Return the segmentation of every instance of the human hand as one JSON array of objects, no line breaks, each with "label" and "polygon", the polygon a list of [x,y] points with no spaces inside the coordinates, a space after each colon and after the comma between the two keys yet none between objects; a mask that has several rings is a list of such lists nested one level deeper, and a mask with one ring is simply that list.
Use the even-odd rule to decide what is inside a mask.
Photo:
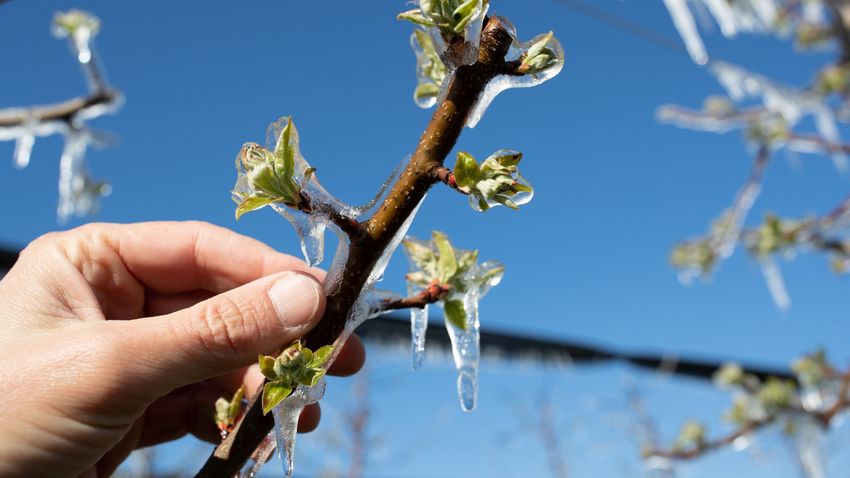
[{"label": "human hand", "polygon": [[[213,441],[219,436],[212,418],[215,398],[231,395],[243,382],[251,392],[263,382],[255,363],[259,354],[270,354],[307,333],[322,316],[325,298],[316,277],[324,274],[255,240],[203,223],[144,223],[131,225],[92,224],[66,232],[46,234],[29,245],[0,284],[0,383],[5,384],[0,400],[0,476],[109,476],[133,449],[168,441],[189,433]],[[365,355],[362,345],[354,335],[344,346],[329,373],[348,376],[361,368]],[[311,405],[301,416],[299,431],[309,431],[318,424],[319,408]]]}]

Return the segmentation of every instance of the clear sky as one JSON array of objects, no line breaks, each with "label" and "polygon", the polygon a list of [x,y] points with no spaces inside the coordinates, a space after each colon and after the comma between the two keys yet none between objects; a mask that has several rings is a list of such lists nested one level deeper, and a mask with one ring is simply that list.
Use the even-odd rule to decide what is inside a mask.
[{"label": "clear sky", "polygon": [[[670,245],[705,231],[710,220],[728,205],[749,171],[751,160],[738,133],[718,135],[685,131],[656,123],[654,108],[668,101],[698,107],[705,96],[723,92],[715,80],[680,51],[663,48],[577,14],[556,0],[492,1],[492,12],[511,18],[523,40],[552,28],[566,49],[566,65],[560,76],[538,88],[503,92],[475,130],[465,130],[458,147],[482,159],[501,147],[523,151],[522,173],[536,187],[535,199],[519,213],[500,208],[482,215],[469,209],[464,198],[439,187],[428,195],[411,233],[426,237],[433,228],[447,232],[458,247],[479,249],[482,259],[497,258],[507,266],[506,280],[481,303],[481,324],[524,333],[585,340],[628,349],[752,361],[779,367],[807,351],[824,346],[839,365],[848,365],[848,278],[833,276],[824,257],[806,254],[782,266],[794,305],[786,314],[775,309],[755,263],[740,253],[724,264],[710,284],[682,287],[666,261]],[[105,24],[96,45],[111,82],[127,96],[120,114],[91,123],[121,136],[120,145],[87,155],[93,175],[109,179],[114,189],[95,219],[99,221],[203,220],[229,227],[297,255],[299,246],[291,226],[267,209],[235,220],[229,192],[235,180],[234,157],[244,141],[264,142],[266,124],[291,113],[300,130],[302,151],[330,192],[355,204],[366,202],[394,165],[412,151],[430,114],[413,105],[414,58],[407,42],[412,26],[393,20],[405,2],[163,2],[57,1],[48,3],[16,0],[0,7],[0,107],[52,102],[85,93],[85,83],[64,42],[49,35],[53,11],[77,6],[97,14]],[[621,367],[541,370],[529,365],[483,364],[480,410],[462,415],[454,397],[454,374],[443,359],[413,375],[402,355],[375,350],[370,364],[375,435],[381,438],[367,476],[535,476],[549,472],[542,444],[516,414],[524,406],[530,412],[544,390],[550,390],[564,458],[573,476],[641,476],[637,444],[628,424],[633,417],[624,403],[624,382],[637,382],[668,443],[683,419],[719,417],[727,396],[693,381],[665,381]],[[0,143],[0,184],[4,216],[0,243],[19,247],[41,234],[58,229],[55,214],[60,139],[37,140],[29,169],[12,169],[13,143]],[[847,194],[850,177],[838,174],[827,157],[780,155],[767,172],[765,189],[750,218],[757,220],[770,210],[790,217],[827,212]],[[835,52],[797,55],[789,42],[766,37],[725,40],[716,32],[705,39],[712,55],[799,86]],[[689,466],[682,476],[714,476],[741,466],[754,476],[797,476],[781,445],[765,439],[765,462],[729,453]],[[316,441],[344,433],[338,414],[350,406],[350,380],[330,382],[328,419],[314,438],[302,440],[305,474],[332,467],[317,454]],[[678,37],[661,2],[600,0],[594,3],[678,42]],[[402,291],[406,260],[396,257],[380,287]],[[345,452],[337,455],[344,470]]]}]

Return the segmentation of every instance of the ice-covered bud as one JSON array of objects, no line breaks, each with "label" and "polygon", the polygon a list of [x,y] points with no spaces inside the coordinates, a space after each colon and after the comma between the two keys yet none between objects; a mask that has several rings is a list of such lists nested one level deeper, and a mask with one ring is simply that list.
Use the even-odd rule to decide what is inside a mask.
[{"label": "ice-covered bud", "polygon": [[731,408],[724,413],[724,420],[737,425],[742,425],[746,423],[750,420],[749,412],[751,409],[751,399],[746,396],[738,396],[733,399],[733,404]]},{"label": "ice-covered bud", "polygon": [[834,37],[834,30],[818,23],[806,22],[802,22],[797,25],[794,36],[796,45],[801,48],[810,48],[822,45]]},{"label": "ice-covered bud", "polygon": [[784,380],[774,377],[770,377],[757,393],[756,396],[765,410],[769,414],[774,414],[782,409],[790,406],[796,397],[796,387],[792,381],[788,380]]},{"label": "ice-covered bud", "polygon": [[671,265],[677,269],[692,270],[696,272],[700,275],[709,275],[717,263],[718,258],[717,253],[711,244],[711,240],[707,238],[698,239],[681,243],[675,246],[671,252],[670,257]]},{"label": "ice-covered bud", "polygon": [[310,206],[302,191],[314,172],[314,168],[306,168],[302,173],[300,183],[296,178],[295,155],[295,146],[290,139],[294,126],[290,118],[288,118],[274,152],[268,150],[253,142],[246,143],[238,154],[236,163],[238,174],[237,184],[233,191],[233,198],[238,205],[234,214],[238,220],[243,214],[274,203],[280,203],[290,208],[300,210],[309,209]]},{"label": "ice-covered bud", "polygon": [[259,355],[259,365],[261,373],[266,377],[267,382],[264,386],[262,400],[264,415],[286,398],[293,389],[299,385],[304,385],[310,387],[315,386],[326,373],[327,363],[334,351],[334,347],[329,345],[321,347],[314,352],[297,341],[286,349],[276,358],[269,356]]},{"label": "ice-covered bud", "polygon": [[689,448],[701,448],[705,445],[706,439],[706,431],[705,426],[698,422],[691,420],[682,425],[679,435],[675,441],[674,447],[678,449]]},{"label": "ice-covered bud", "polygon": [[410,21],[421,26],[438,28],[440,32],[449,37],[457,35],[463,36],[466,27],[483,16],[489,0],[420,0],[418,9],[409,10],[398,15],[397,19]]},{"label": "ice-covered bud", "polygon": [[850,66],[844,65],[830,65],[819,72],[816,79],[814,87],[816,91],[824,95],[835,94],[847,94],[850,90]]},{"label": "ice-covered bud", "polygon": [[730,116],[737,112],[737,107],[727,96],[713,95],[708,97],[704,100],[703,107],[705,113],[713,117],[717,117],[722,118]]},{"label": "ice-covered bud", "polygon": [[243,400],[245,393],[244,385],[238,389],[230,400],[223,397],[219,398],[215,403],[215,422],[222,434],[222,438],[225,438],[227,433],[231,432],[243,410],[244,405]]},{"label": "ice-covered bud", "polygon": [[53,24],[55,33],[58,36],[73,35],[80,30],[85,29],[91,34],[98,32],[100,28],[100,19],[89,13],[81,10],[73,9],[67,12],[57,12],[54,16]]},{"label": "ice-covered bud", "polygon": [[754,144],[761,145],[772,145],[783,142],[788,138],[790,131],[788,122],[780,116],[774,115],[761,118],[749,123],[745,131],[745,136],[747,140]]},{"label": "ice-covered bud", "polygon": [[821,385],[827,377],[830,367],[827,363],[825,352],[819,349],[815,354],[804,357],[796,361],[792,365],[792,369],[801,384],[807,387],[817,387]]},{"label": "ice-covered bud", "polygon": [[522,61],[520,65],[517,69],[517,73],[536,75],[557,65],[563,61],[563,55],[558,53],[563,51],[558,41],[554,36],[553,32],[551,31],[531,41],[532,45],[522,56]]},{"label": "ice-covered bud", "polygon": [[719,388],[728,388],[740,385],[743,383],[745,375],[741,366],[735,363],[729,363],[725,364],[713,374],[712,380]]},{"label": "ice-covered bud", "polygon": [[417,105],[423,108],[429,108],[434,105],[441,91],[441,87],[448,73],[448,69],[443,62],[434,47],[433,41],[427,32],[417,28],[411,36],[411,45],[416,55],[417,65],[416,69],[418,83],[414,93],[414,100]]},{"label": "ice-covered bud", "polygon": [[797,244],[801,230],[804,229],[804,223],[797,221],[792,221],[784,220],[774,215],[769,214],[764,223],[755,230],[750,232],[745,235],[744,240],[748,251],[753,255],[759,257],[764,257],[778,252],[784,250]]},{"label": "ice-covered bud", "polygon": [[469,203],[472,208],[478,211],[485,211],[494,206],[503,205],[516,210],[520,206],[529,202],[533,196],[533,188],[521,175],[518,170],[518,165],[522,157],[522,153],[509,150],[499,150],[479,165],[475,158],[465,152],[458,152],[454,170],[454,178],[458,188],[469,196]]}]

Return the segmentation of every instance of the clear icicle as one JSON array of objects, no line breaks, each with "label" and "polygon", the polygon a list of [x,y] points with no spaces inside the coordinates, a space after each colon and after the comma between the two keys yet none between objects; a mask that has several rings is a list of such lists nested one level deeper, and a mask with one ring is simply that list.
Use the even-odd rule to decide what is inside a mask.
[{"label": "clear icicle", "polygon": [[700,65],[705,65],[708,61],[708,56],[697,28],[696,23],[692,14],[688,7],[686,0],[663,0],[676,28],[685,44],[686,48],[694,62]]},{"label": "clear icicle", "polygon": [[32,150],[35,140],[34,134],[23,134],[18,136],[16,140],[14,154],[14,165],[18,168],[25,168],[29,164]]},{"label": "clear icicle", "polygon": [[477,404],[478,380],[478,369],[480,357],[478,303],[478,290],[473,288],[461,297],[466,314],[466,330],[457,327],[446,319],[446,325],[452,345],[452,354],[458,372],[457,385],[459,399],[462,409],[467,412],[474,410]]},{"label": "clear icicle", "polygon": [[776,306],[783,311],[787,311],[791,305],[791,301],[785,286],[781,271],[773,258],[768,257],[760,260],[761,270],[766,282],[767,287]]},{"label": "clear icicle", "polygon": [[411,224],[423,201],[420,202],[406,219],[404,223],[400,227],[396,235],[393,237],[376,263],[366,283],[372,285],[382,280],[384,272],[393,254],[404,238]]},{"label": "clear icicle", "polygon": [[[428,317],[429,307],[427,304],[422,308],[410,308],[411,320],[411,340],[412,362],[412,370],[418,370],[421,366],[423,362],[427,329],[428,325]],[[420,288],[408,283],[408,295],[412,296],[419,292]]]},{"label": "clear icicle", "polygon": [[[465,124],[470,128],[474,128],[478,123],[496,96],[507,89],[532,87],[540,84],[558,75],[563,68],[565,56],[563,46],[553,35],[545,46],[554,52],[558,60],[556,64],[538,73],[518,76],[508,75],[500,75],[492,79],[487,85],[479,97]],[[546,34],[538,35],[529,41],[521,43],[516,40],[516,31],[507,19],[500,19],[508,28],[514,38],[514,43],[506,58],[507,61],[516,60],[540,39],[544,38]]]},{"label": "clear icicle", "polygon": [[94,212],[98,208],[100,198],[109,194],[111,190],[107,184],[92,180],[85,168],[84,157],[89,139],[86,131],[72,130],[65,135],[65,145],[60,160],[59,197],[59,204],[57,210],[57,215],[60,223],[65,223],[68,218],[75,215],[79,216]]},{"label": "clear icicle", "polygon": [[273,413],[275,425],[275,435],[276,447],[283,464],[283,471],[287,478],[292,476],[294,469],[294,450],[298,419],[302,411],[307,405],[318,402],[323,396],[326,384],[323,379],[313,387],[306,387],[301,385],[279,405],[273,409]]},{"label": "clear icicle", "polygon": [[796,450],[798,459],[804,475],[807,478],[825,478],[826,474],[824,469],[823,442],[823,429],[811,419],[807,417],[796,417],[794,420],[795,430],[794,443]]}]

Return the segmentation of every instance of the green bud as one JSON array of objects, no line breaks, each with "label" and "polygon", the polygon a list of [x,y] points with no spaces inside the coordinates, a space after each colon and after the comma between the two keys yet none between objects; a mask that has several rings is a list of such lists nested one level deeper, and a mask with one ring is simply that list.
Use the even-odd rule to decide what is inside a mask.
[{"label": "green bud", "polygon": [[675,442],[674,447],[678,449],[693,447],[699,449],[705,445],[706,439],[706,431],[704,425],[698,422],[691,420],[684,424]]}]

